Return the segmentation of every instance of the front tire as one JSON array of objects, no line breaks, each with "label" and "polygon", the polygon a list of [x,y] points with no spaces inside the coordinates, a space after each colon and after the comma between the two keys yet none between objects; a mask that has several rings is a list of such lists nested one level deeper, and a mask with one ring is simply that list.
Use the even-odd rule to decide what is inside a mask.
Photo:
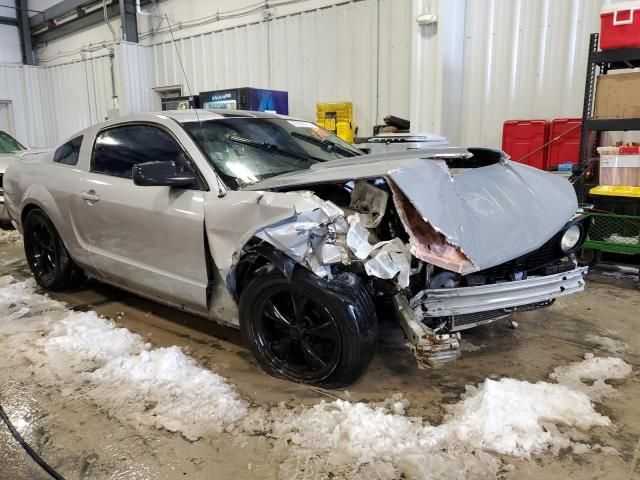
[{"label": "front tire", "polygon": [[70,257],[63,242],[53,224],[44,212],[39,209],[34,209],[27,214],[23,224],[23,238],[25,253],[31,271],[37,283],[47,290],[56,291],[74,288],[80,285],[84,278],[81,270],[74,263]]},{"label": "front tire", "polygon": [[271,375],[296,382],[321,386],[327,388],[340,388],[355,382],[366,370],[374,354],[377,341],[377,322],[375,308],[369,295],[359,278],[351,274],[342,274],[329,281],[324,280],[303,268],[295,268],[290,281],[278,270],[257,275],[243,289],[239,303],[240,323],[243,336],[260,365]]}]

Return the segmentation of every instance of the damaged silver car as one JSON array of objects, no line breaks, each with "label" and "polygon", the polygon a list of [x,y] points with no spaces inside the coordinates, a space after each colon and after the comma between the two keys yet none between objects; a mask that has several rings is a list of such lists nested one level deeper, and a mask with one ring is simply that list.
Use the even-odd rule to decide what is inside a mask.
[{"label": "damaged silver car", "polygon": [[266,372],[291,380],[329,387],[344,386],[360,378],[374,355],[378,335],[376,305],[391,303],[421,365],[453,360],[460,354],[460,331],[521,311],[547,307],[558,297],[582,291],[586,269],[578,267],[573,254],[585,240],[589,221],[576,215],[577,203],[571,184],[559,177],[509,160],[500,150],[452,148],[368,156],[312,123],[288,117],[243,111],[182,111],[132,116],[89,127],[49,153],[10,165],[4,179],[6,204],[14,225],[23,232],[26,257],[37,282],[48,290],[72,288],[87,276],[175,307],[240,329],[249,347]]}]

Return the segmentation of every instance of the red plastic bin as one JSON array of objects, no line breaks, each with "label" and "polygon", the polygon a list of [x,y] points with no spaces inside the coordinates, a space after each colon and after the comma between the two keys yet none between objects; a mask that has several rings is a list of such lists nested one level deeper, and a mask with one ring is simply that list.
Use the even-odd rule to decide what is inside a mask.
[{"label": "red plastic bin", "polygon": [[640,1],[627,1],[623,2],[610,4],[602,7],[600,13],[601,20],[600,37],[599,36],[600,49],[606,50],[640,46]]},{"label": "red plastic bin", "polygon": [[[546,148],[540,148],[548,142],[549,134],[549,122],[545,120],[508,120],[503,124],[502,144],[502,148],[514,161],[526,164],[540,169],[544,169],[546,165]],[[532,154],[537,148],[539,150]]]},{"label": "red plastic bin", "polygon": [[[546,168],[556,167],[560,164],[565,163],[578,163],[582,120],[581,118],[562,118],[551,121],[549,140],[551,142],[548,147]],[[552,141],[559,137],[557,141]]]}]

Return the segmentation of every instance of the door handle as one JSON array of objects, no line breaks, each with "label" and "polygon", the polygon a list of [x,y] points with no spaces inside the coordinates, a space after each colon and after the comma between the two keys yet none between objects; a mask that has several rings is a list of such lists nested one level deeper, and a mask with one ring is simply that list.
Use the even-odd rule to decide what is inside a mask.
[{"label": "door handle", "polygon": [[91,204],[96,202],[100,200],[100,197],[96,194],[94,190],[90,190],[85,192],[80,192],[80,197],[85,200],[89,203]]}]

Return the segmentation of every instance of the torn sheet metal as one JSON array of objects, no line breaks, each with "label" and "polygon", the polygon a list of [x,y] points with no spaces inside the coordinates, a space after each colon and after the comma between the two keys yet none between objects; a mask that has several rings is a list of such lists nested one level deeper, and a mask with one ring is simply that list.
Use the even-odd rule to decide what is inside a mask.
[{"label": "torn sheet metal", "polygon": [[303,262],[311,250],[316,246],[324,239],[328,232],[328,226],[331,220],[325,212],[319,207],[311,211],[296,213],[291,217],[271,225],[264,227],[255,233],[255,236],[270,243],[293,259],[299,263]]},{"label": "torn sheet metal", "polygon": [[362,225],[359,214],[356,214],[349,216],[348,221],[350,226],[347,234],[346,241],[349,248],[357,258],[362,260],[368,257],[374,249],[374,245],[369,243],[370,231]]},{"label": "torn sheet metal", "polygon": [[255,236],[268,242],[299,263],[307,266],[318,275],[322,277],[331,277],[331,271],[327,265],[350,259],[341,238],[347,233],[347,224],[342,210],[330,201],[324,201],[312,194],[310,195],[304,194],[316,203],[316,207],[300,212],[296,211],[293,216],[273,224],[265,226],[256,232]]},{"label": "torn sheet metal", "polygon": [[365,270],[368,275],[378,277],[384,279],[392,279],[397,276],[397,283],[401,288],[405,288],[409,286],[409,279],[411,271],[411,256],[408,250],[399,238],[395,238],[380,248],[370,259],[365,262]]},{"label": "torn sheet metal", "polygon": [[[225,278],[228,274],[240,251],[250,238],[266,227],[290,220],[303,213],[320,209],[327,217],[331,218],[341,212],[339,208],[330,202],[325,202],[317,197],[312,192],[304,191],[287,193],[271,192],[237,191],[220,198],[213,192],[206,192],[205,197],[205,226],[211,254],[215,264]],[[345,220],[345,233],[347,228]]]},{"label": "torn sheet metal", "polygon": [[445,236],[434,228],[422,218],[408,198],[394,184],[390,183],[394,201],[398,215],[404,227],[410,238],[410,251],[412,255],[428,263],[450,271],[465,274],[479,270],[464,254],[460,248],[450,243]]},{"label": "torn sheet metal", "polygon": [[349,229],[346,238],[347,245],[353,254],[360,260],[368,259],[364,264],[365,270],[368,275],[384,279],[394,279],[397,275],[397,283],[402,288],[408,287],[411,268],[411,256],[409,250],[399,238],[378,242],[373,244],[368,241],[372,233],[362,225],[362,215],[357,213],[348,217]]},{"label": "torn sheet metal", "polygon": [[[414,159],[405,161],[397,168],[389,172],[390,179],[409,201],[427,224],[439,233],[474,265],[475,270],[482,270],[505,262],[537,249],[562,228],[573,215],[577,208],[577,200],[572,186],[565,179],[528,166],[508,161],[480,168],[466,170],[455,176],[451,176],[443,161]],[[417,224],[410,220],[412,227]]]}]

